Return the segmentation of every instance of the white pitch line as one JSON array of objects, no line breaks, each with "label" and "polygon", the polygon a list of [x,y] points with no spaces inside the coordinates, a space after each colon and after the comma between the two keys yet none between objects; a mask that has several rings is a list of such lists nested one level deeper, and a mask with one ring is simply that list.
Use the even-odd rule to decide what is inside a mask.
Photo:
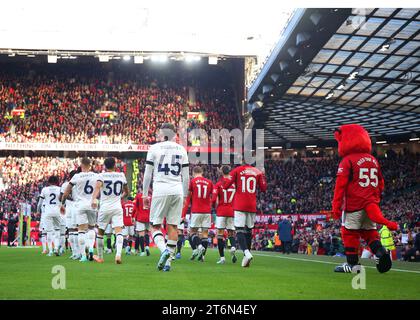
[{"label": "white pitch line", "polygon": [[[314,262],[326,264],[331,264],[336,265],[338,264],[334,262],[322,261],[318,260],[306,259],[290,257],[280,256],[270,255],[264,254],[254,253],[254,255],[259,256],[272,257],[276,258],[293,260],[310,262]],[[392,268],[391,271],[404,272],[411,273],[415,273],[420,274],[420,271],[411,270],[399,269]],[[376,267],[368,266],[364,266],[365,268],[369,268],[376,269]]]}]

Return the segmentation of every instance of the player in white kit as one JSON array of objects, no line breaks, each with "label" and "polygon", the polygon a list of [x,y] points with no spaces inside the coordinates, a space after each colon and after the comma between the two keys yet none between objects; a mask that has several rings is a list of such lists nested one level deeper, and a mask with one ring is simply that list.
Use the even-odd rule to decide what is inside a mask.
[{"label": "player in white kit", "polygon": [[37,212],[41,212],[43,204],[45,207],[43,215],[43,226],[47,233],[47,237],[48,247],[49,251],[48,256],[52,256],[53,254],[60,255],[60,230],[61,222],[62,218],[60,214],[60,205],[59,198],[60,194],[59,179],[57,176],[51,176],[48,180],[48,186],[43,188],[40,195],[37,208]]},{"label": "player in white kit", "polygon": [[106,171],[99,174],[95,188],[91,198],[91,207],[95,209],[98,207],[98,197],[100,196],[99,204],[98,223],[98,234],[96,239],[97,245],[97,250],[98,254],[93,257],[96,262],[103,263],[104,242],[103,237],[107,225],[110,223],[116,234],[116,250],[115,261],[117,264],[121,264],[121,254],[123,243],[123,239],[122,228],[124,227],[123,218],[123,211],[121,203],[121,199],[127,196],[129,192],[125,175],[123,172],[116,172],[115,164],[116,164],[115,158],[110,157],[110,158],[105,159],[104,163]]},{"label": "player in white kit", "polygon": [[[81,257],[79,261],[84,262],[89,260],[93,260],[93,254],[95,238],[96,233],[94,229],[97,219],[96,211],[91,206],[91,199],[97,179],[97,174],[91,171],[91,161],[87,158],[83,158],[81,161],[81,173],[76,173],[70,181],[62,197],[62,203],[64,203],[72,191],[73,190],[76,212],[76,220],[78,227],[78,239],[79,253]],[[86,249],[88,249],[89,255],[89,259],[87,258]]]},{"label": "player in white kit", "polygon": [[[153,240],[161,252],[161,255],[157,266],[158,270],[170,271],[170,262],[174,255],[178,237],[177,227],[181,221],[184,198],[186,197],[189,183],[189,165],[187,152],[183,146],[175,142],[176,136],[174,124],[165,123],[160,127],[159,137],[162,141],[151,146],[147,155],[143,184],[143,205],[147,208],[150,204],[150,200],[148,196],[150,184],[153,174],[153,191],[150,209],[150,219],[153,226]],[[166,245],[161,229],[161,225],[166,217],[167,234],[168,238]]]},{"label": "player in white kit", "polygon": [[[40,209],[41,210],[40,217],[39,229],[41,232],[41,238],[42,250],[42,254],[47,254],[47,241],[46,237],[47,237],[45,226],[45,204],[43,204]],[[39,202],[39,197],[38,200]]]},{"label": "player in white kit", "polygon": [[[74,198],[75,198],[73,194],[73,189],[67,198],[66,202],[65,211],[65,220],[66,226],[68,230],[69,240],[72,252],[70,259],[79,260],[81,257],[78,248],[78,236],[77,223],[76,218],[77,220],[77,215]],[[62,197],[69,183],[69,181],[67,181],[62,184],[61,188],[61,192],[60,201],[62,201]],[[76,173],[78,173],[77,170],[72,170],[69,174],[69,180],[71,180]]]}]

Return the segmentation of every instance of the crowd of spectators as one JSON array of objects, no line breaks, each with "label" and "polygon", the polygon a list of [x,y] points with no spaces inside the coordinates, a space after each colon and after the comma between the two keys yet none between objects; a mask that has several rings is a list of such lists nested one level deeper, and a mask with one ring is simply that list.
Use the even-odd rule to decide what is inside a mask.
[{"label": "crowd of spectators", "polygon": [[[39,157],[14,157],[10,156],[5,158],[0,158],[0,220],[21,211],[21,203],[28,203],[31,207],[32,215],[32,219],[37,219],[39,218],[35,211],[39,195],[41,190],[46,184],[48,177],[52,175],[58,175],[61,184],[68,177],[68,173],[78,167],[80,162],[80,158]],[[95,158],[93,162],[93,170],[100,173],[103,169],[103,158]],[[123,161],[117,161],[118,170],[125,170]]]},{"label": "crowd of spectators", "polygon": [[[11,142],[50,142],[73,143],[108,143],[149,144],[155,141],[156,128],[163,122],[170,122],[178,126],[181,120],[185,129],[203,129],[207,131],[224,128],[230,129],[238,127],[238,115],[235,110],[232,90],[220,82],[220,86],[214,85],[208,86],[192,79],[183,77],[180,73],[165,75],[151,72],[145,73],[140,77],[131,74],[105,71],[101,69],[75,73],[70,69],[54,70],[53,74],[41,69],[32,68],[10,69],[5,68],[0,78],[0,141]],[[111,117],[100,117],[97,112],[101,110],[115,112]],[[188,112],[199,112],[205,115],[200,119],[188,117]],[[14,109],[25,109],[24,117],[11,115]]]},{"label": "crowd of spectators", "polygon": [[[264,163],[267,177],[268,191],[260,196],[260,210],[266,214],[297,214],[312,214],[331,210],[331,204],[335,183],[335,177],[339,162],[339,157],[331,157],[316,159],[307,159],[269,160]],[[386,214],[399,220],[404,219],[413,221],[415,213],[419,213],[420,205],[418,199],[419,191],[415,190],[408,192],[412,189],[416,189],[420,184],[420,154],[406,153],[397,155],[391,152],[385,156],[378,157],[385,181],[385,188],[382,201],[382,208]]]}]

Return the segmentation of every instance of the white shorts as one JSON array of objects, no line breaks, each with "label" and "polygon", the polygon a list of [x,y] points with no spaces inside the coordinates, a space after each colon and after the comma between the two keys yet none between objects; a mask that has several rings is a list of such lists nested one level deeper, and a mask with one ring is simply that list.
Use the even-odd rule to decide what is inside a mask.
[{"label": "white shorts", "polygon": [[364,209],[359,211],[354,212],[346,213],[348,212],[343,212],[342,217],[342,227],[343,225],[346,229],[353,230],[376,230],[376,224],[369,219]]},{"label": "white shorts", "polygon": [[77,220],[77,225],[88,224],[88,225],[93,226],[96,224],[97,218],[96,211],[92,210],[87,210],[83,209],[81,210],[77,210],[77,217],[76,222]]},{"label": "white shorts", "polygon": [[168,195],[166,196],[152,196],[151,208],[150,209],[151,217],[151,221],[153,225],[161,225],[166,217],[166,224],[173,225],[178,225],[181,219],[183,206],[183,195]]},{"label": "white shorts", "polygon": [[62,220],[62,219],[61,215],[47,215],[46,217],[45,215],[44,227],[45,231],[49,232],[61,230]]},{"label": "white shorts", "polygon": [[108,224],[111,224],[112,228],[121,227],[125,226],[124,225],[123,220],[123,211],[122,208],[118,209],[107,211],[99,211],[98,218],[98,228],[104,230],[105,230]]},{"label": "white shorts", "polygon": [[203,213],[191,213],[190,228],[196,228],[209,229],[211,226],[211,214]]},{"label": "white shorts", "polygon": [[216,219],[216,228],[219,229],[235,230],[234,223],[234,217],[227,217],[217,216]]},{"label": "white shorts", "polygon": [[129,236],[134,236],[134,226],[124,226],[123,230],[122,231],[122,235],[126,237]]},{"label": "white shorts", "polygon": [[73,229],[77,228],[77,212],[76,208],[72,207],[66,207],[66,216],[65,214],[66,227],[69,229]]},{"label": "white shorts", "polygon": [[149,231],[151,231],[152,230],[151,223],[146,222],[146,223],[141,222],[137,221],[136,222],[136,228],[135,226],[136,232]]},{"label": "white shorts", "polygon": [[253,228],[255,223],[256,213],[239,211],[234,211],[234,224],[235,228],[244,228],[245,226],[249,228]]}]

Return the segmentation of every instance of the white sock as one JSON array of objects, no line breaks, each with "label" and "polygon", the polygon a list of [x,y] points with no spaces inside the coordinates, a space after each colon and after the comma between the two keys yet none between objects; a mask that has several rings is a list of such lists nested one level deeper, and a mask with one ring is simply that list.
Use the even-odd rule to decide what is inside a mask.
[{"label": "white sock", "polygon": [[86,250],[85,252],[86,244],[86,235],[84,231],[80,232],[79,231],[78,235],[79,253],[84,257],[86,257]]},{"label": "white sock", "polygon": [[252,256],[252,255],[248,249],[244,250],[244,253],[247,258],[251,258]]},{"label": "white sock", "polygon": [[60,246],[60,230],[55,230],[54,243],[54,248],[57,252],[59,250]]},{"label": "white sock", "polygon": [[96,234],[95,230],[92,229],[87,232],[88,242],[87,240],[87,245],[90,251],[93,251],[94,247],[95,240]]},{"label": "white sock", "polygon": [[166,250],[166,246],[164,237],[163,236],[162,232],[158,231],[154,231],[152,235],[153,239],[154,242],[161,252],[161,253]]},{"label": "white sock", "polygon": [[46,251],[47,250],[46,235],[47,234],[42,233],[41,238],[42,247],[43,251]]},{"label": "white sock", "polygon": [[116,236],[116,256],[121,256],[121,254],[123,243],[123,238],[122,234],[118,233]]},{"label": "white sock", "polygon": [[65,235],[63,234],[64,235],[60,235],[60,247],[64,249],[65,247]]},{"label": "white sock", "polygon": [[101,259],[103,259],[104,247],[104,241],[103,236],[97,235],[96,238],[97,247],[98,257]]},{"label": "white sock", "polygon": [[73,232],[73,244],[72,242],[73,246],[73,251],[74,255],[79,255],[79,251],[78,238],[78,232],[76,231],[77,232]]},{"label": "white sock", "polygon": [[49,252],[52,252],[53,251],[53,247],[52,245],[53,243],[54,231],[47,232],[47,238],[48,248]]},{"label": "white sock", "polygon": [[73,256],[75,254],[74,247],[74,234],[73,232],[69,232],[69,234],[68,241],[69,241],[72,253]]}]

